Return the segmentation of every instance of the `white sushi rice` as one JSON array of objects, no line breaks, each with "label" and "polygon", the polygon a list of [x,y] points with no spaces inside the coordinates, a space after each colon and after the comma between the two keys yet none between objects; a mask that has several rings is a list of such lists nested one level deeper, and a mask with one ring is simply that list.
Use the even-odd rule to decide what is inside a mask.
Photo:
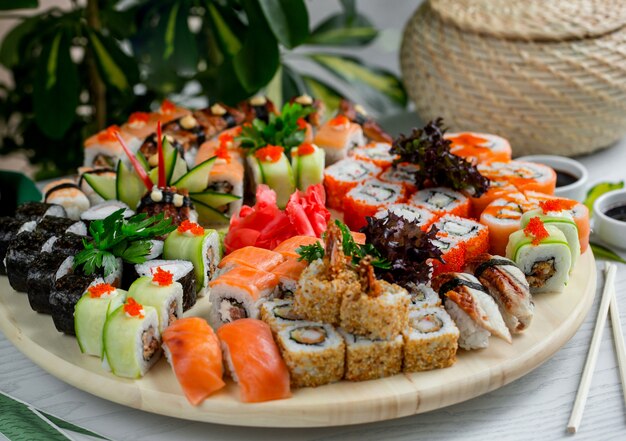
[{"label": "white sushi rice", "polygon": [[373,177],[358,185],[347,193],[347,198],[348,197],[354,200],[363,201],[369,204],[391,204],[399,202],[403,197],[403,190],[402,185],[383,182]]},{"label": "white sushi rice", "polygon": [[124,209],[123,216],[126,220],[136,213],[128,207],[125,203],[115,200],[110,201],[106,201],[93,206],[81,214],[81,219],[87,221],[99,220],[107,217],[120,209]]},{"label": "white sushi rice", "polygon": [[533,217],[539,217],[545,225],[553,226],[559,229],[565,237],[569,246],[571,255],[571,265],[570,272],[573,271],[580,253],[580,244],[578,228],[570,211],[550,212],[545,216],[542,209],[526,212],[522,217],[522,227],[525,227]]},{"label": "white sushi rice", "polygon": [[[405,335],[409,340],[431,340],[435,337],[442,335],[451,335],[458,338],[459,334],[459,330],[450,315],[442,307],[436,306],[433,306],[420,309],[414,309],[409,312],[409,328]],[[433,316],[440,322],[438,323],[432,320],[428,320],[429,316]]]},{"label": "white sushi rice", "polygon": [[363,158],[368,158],[372,160],[380,160],[392,162],[396,159],[396,156],[390,153],[391,144],[383,142],[379,142],[377,143],[371,143],[361,147],[357,147],[350,151],[350,156],[357,156]]},{"label": "white sushi rice", "polygon": [[335,163],[324,170],[324,174],[332,177],[337,180],[345,182],[361,182],[366,179],[374,176],[381,172],[381,168],[372,163],[360,160],[351,159],[347,159]]},{"label": "white sushi rice", "polygon": [[441,305],[441,300],[439,296],[428,283],[413,283],[406,287],[411,297],[411,302],[410,309],[413,310],[413,309],[417,310],[432,307],[437,307]]},{"label": "white sushi rice", "polygon": [[376,218],[382,219],[388,216],[388,213],[393,213],[407,221],[416,225],[421,226],[428,225],[435,219],[436,215],[427,209],[418,207],[407,203],[395,203],[397,204],[392,204],[382,209],[375,214]]},{"label": "white sushi rice", "polygon": [[247,290],[224,283],[217,283],[210,288],[209,299],[211,306],[209,313],[209,322],[214,329],[217,329],[224,324],[232,321],[232,316],[233,302],[237,302],[236,307],[240,307],[244,309],[246,318],[251,318],[258,319],[261,305],[265,302],[271,293],[269,290],[261,294],[258,299],[254,299]]},{"label": "white sushi rice", "polygon": [[174,281],[177,281],[184,277],[188,274],[193,271],[193,265],[191,262],[183,260],[165,260],[156,259],[152,260],[149,260],[141,264],[135,265],[135,269],[140,277],[152,277],[157,268],[160,268],[165,271],[172,273]]},{"label": "white sushi rice", "polygon": [[445,187],[436,187],[432,188],[419,190],[411,197],[410,202],[415,205],[428,209],[434,212],[438,212],[443,210],[448,211],[452,210],[458,206],[466,203],[467,197],[461,193]]},{"label": "white sushi rice", "polygon": [[41,248],[41,252],[52,252],[53,250],[54,243],[58,240],[58,236],[52,236],[43,244]]},{"label": "white sushi rice", "polygon": [[439,231],[447,233],[448,237],[452,237],[458,240],[466,240],[470,238],[478,236],[481,231],[487,230],[486,226],[470,219],[464,218],[450,214],[446,214],[439,219],[434,225]]},{"label": "white sushi rice", "polygon": [[65,233],[72,233],[81,236],[87,236],[88,231],[87,230],[87,226],[84,222],[80,221],[77,221],[77,222],[73,224],[65,230]]},{"label": "white sushi rice", "polygon": [[402,183],[413,182],[415,178],[415,173],[419,170],[419,166],[409,163],[401,163],[387,169],[387,170],[380,174],[379,178],[385,182],[396,183]]},{"label": "white sushi rice", "polygon": [[562,292],[569,279],[569,275],[571,266],[571,253],[568,245],[561,243],[543,243],[539,246],[525,245],[518,251],[514,260],[524,274],[531,275],[533,271],[533,267],[535,263],[540,262],[554,260],[555,273],[547,280],[542,287],[530,287],[532,294],[548,292]]},{"label": "white sushi rice", "polygon": [[34,231],[37,225],[37,221],[33,220],[34,221],[29,221],[22,224],[22,226],[18,229],[17,234],[18,234],[22,232],[30,232]]},{"label": "white sushi rice", "polygon": [[64,194],[67,189],[62,189],[58,191],[58,195],[56,190],[47,195],[46,200],[47,203],[61,205],[65,210],[67,217],[74,220],[79,220],[82,213],[88,209],[89,209],[91,204],[87,196],[78,188],[74,188],[73,196],[68,196]]},{"label": "white sushi rice", "polygon": [[202,257],[205,277],[204,278],[203,285],[198,292],[198,297],[203,297],[209,292],[209,282],[217,277],[217,266],[222,257],[221,242],[219,237],[219,233],[215,230],[209,230],[210,232],[204,239],[202,245]]}]

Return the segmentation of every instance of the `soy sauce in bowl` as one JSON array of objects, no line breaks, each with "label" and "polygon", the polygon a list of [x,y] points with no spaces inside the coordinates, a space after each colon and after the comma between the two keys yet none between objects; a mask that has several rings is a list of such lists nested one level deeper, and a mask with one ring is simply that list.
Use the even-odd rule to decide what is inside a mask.
[{"label": "soy sauce in bowl", "polygon": [[622,222],[626,222],[626,204],[622,204],[624,205],[619,205],[609,208],[604,214],[609,217],[615,220]]},{"label": "soy sauce in bowl", "polygon": [[581,178],[569,172],[556,169],[555,170],[557,178],[556,183],[556,187],[562,187],[570,185],[576,182]]}]

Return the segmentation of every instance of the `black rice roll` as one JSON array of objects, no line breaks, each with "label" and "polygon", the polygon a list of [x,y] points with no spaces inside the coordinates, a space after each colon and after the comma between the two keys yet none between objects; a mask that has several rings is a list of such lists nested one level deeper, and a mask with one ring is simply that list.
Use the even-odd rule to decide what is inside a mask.
[{"label": "black rice roll", "polygon": [[28,220],[40,220],[46,216],[67,217],[65,209],[61,205],[45,203],[46,202],[29,202],[19,206],[16,210],[15,217],[19,219]]},{"label": "black rice roll", "polygon": [[10,242],[17,234],[24,221],[13,217],[1,217],[0,220],[0,275],[6,275],[6,270],[4,262]]},{"label": "black rice roll", "polygon": [[50,294],[56,281],[72,271],[73,258],[59,253],[44,252],[33,262],[28,271],[27,284],[27,295],[31,308],[36,312],[47,314],[51,314]]},{"label": "black rice roll", "polygon": [[28,270],[31,265],[40,255],[42,247],[48,238],[40,233],[26,231],[17,235],[10,243],[7,252],[5,262],[7,275],[11,286],[15,291],[22,292],[26,292],[27,288],[27,282]]},{"label": "black rice roll", "polygon": [[53,216],[46,216],[37,224],[36,231],[39,232],[47,237],[60,236],[66,233],[72,233],[84,236],[87,235],[87,227],[85,223],[81,221],[76,221],[68,218],[64,218]]}]

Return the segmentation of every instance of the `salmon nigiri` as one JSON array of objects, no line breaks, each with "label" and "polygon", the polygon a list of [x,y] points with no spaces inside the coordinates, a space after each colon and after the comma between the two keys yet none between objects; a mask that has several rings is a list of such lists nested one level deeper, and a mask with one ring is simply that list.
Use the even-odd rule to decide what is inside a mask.
[{"label": "salmon nigiri", "polygon": [[194,406],[199,404],[210,395],[225,386],[223,379],[223,366],[221,350],[218,339],[210,326],[203,319],[195,317],[178,319],[165,329],[162,334],[162,345],[167,358],[173,369],[179,383],[189,402]]},{"label": "salmon nigiri", "polygon": [[217,332],[224,351],[224,356],[232,377],[240,385],[241,398],[243,402],[259,402],[287,398],[291,395],[289,373],[276,344],[273,339],[270,327],[264,321],[253,319],[242,319],[223,325]]}]

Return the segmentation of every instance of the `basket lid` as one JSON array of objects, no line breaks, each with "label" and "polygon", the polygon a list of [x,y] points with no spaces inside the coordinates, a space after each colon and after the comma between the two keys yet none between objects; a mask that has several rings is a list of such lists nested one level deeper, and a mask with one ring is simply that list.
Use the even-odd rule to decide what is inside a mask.
[{"label": "basket lid", "polygon": [[612,32],[626,25],[626,0],[448,0],[430,0],[431,7],[445,20],[451,22],[462,29],[504,38],[531,40],[550,40],[579,39],[597,36]]}]

